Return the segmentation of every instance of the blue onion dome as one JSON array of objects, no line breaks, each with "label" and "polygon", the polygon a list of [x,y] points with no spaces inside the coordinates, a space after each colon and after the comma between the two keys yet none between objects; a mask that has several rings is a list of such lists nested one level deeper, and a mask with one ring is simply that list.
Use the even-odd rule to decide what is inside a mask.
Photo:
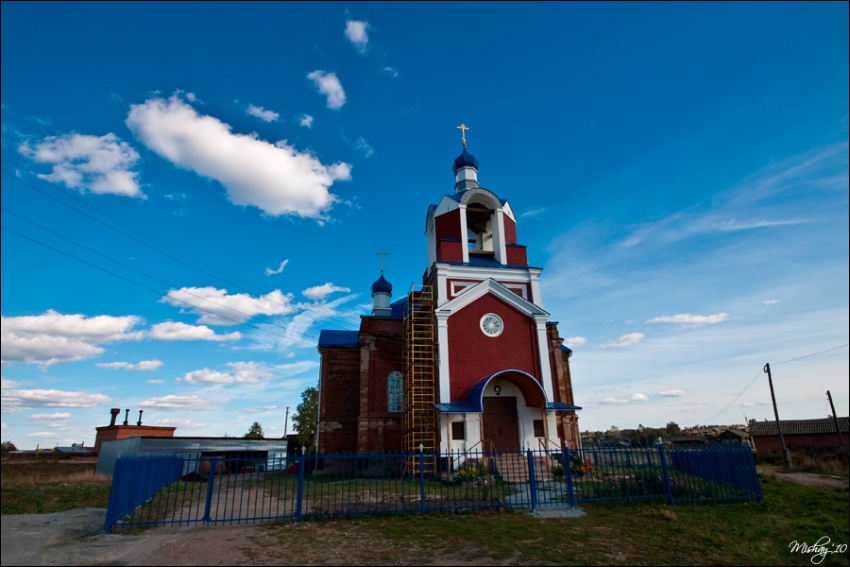
[{"label": "blue onion dome", "polygon": [[456,173],[460,169],[467,166],[471,166],[477,170],[479,166],[478,160],[464,148],[462,154],[454,160],[453,172]]},{"label": "blue onion dome", "polygon": [[392,294],[392,285],[381,275],[379,279],[373,283],[372,288],[372,293],[385,293]]}]

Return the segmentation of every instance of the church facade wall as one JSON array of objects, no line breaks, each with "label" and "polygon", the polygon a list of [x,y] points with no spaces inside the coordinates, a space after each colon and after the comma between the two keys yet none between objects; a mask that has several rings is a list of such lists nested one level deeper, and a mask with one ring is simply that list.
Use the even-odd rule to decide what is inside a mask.
[{"label": "church facade wall", "polygon": [[505,239],[506,244],[517,244],[517,239],[516,222],[512,219],[506,215],[503,215],[503,219]]},{"label": "church facade wall", "polygon": [[[480,379],[498,371],[512,368],[524,371],[540,379],[540,368],[536,353],[538,352],[536,324],[533,320],[491,295],[485,295],[449,317],[448,331],[449,345],[449,370],[451,378],[450,397],[452,401],[463,400],[471,387]],[[488,313],[497,313],[504,323],[504,330],[498,337],[486,337],[480,329],[481,318]]]},{"label": "church facade wall", "polygon": [[461,235],[461,223],[460,221],[461,209],[457,209],[447,212],[439,216],[434,219],[435,227],[436,240],[450,239],[459,240],[462,242],[466,242],[466,235]]},{"label": "church facade wall", "polygon": [[374,317],[364,317],[361,322],[360,341],[360,366],[359,411],[357,441],[357,451],[363,453],[373,452],[400,451],[402,447],[402,437],[401,432],[403,412],[390,412],[388,387],[390,374],[394,372],[404,373],[404,353],[403,320]]},{"label": "church facade wall", "polygon": [[359,412],[359,400],[353,393],[359,391],[360,375],[360,350],[356,348],[326,348],[320,350],[322,359],[319,404],[320,417],[319,436],[319,451],[323,453],[352,452],[357,450],[357,435]]}]

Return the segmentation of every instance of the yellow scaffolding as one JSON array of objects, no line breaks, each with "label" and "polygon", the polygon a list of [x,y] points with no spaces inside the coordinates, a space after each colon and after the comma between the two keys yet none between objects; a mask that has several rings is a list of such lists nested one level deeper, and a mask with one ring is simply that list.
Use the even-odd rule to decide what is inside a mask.
[{"label": "yellow scaffolding", "polygon": [[[435,351],[434,298],[432,286],[426,285],[420,290],[411,289],[404,324],[405,333],[404,418],[404,443],[406,451],[417,452],[422,448],[426,453],[433,454],[436,448],[436,421],[434,405],[436,401],[435,366]],[[433,457],[424,461],[425,472],[434,473],[435,463]],[[419,472],[419,459],[413,459],[411,470]]]}]

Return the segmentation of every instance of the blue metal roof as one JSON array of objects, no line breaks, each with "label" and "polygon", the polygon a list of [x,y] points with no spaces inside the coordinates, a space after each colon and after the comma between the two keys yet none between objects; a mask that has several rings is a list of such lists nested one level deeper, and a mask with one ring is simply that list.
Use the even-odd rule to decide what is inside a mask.
[{"label": "blue metal roof", "polygon": [[581,410],[582,408],[578,406],[571,405],[560,402],[550,402],[546,405],[548,410],[562,411]]},{"label": "blue metal roof", "polygon": [[372,286],[372,293],[392,293],[392,285],[384,277],[382,273],[378,280],[375,281]]},{"label": "blue metal roof", "polygon": [[457,173],[456,172],[463,167],[468,166],[474,167],[477,170],[479,166],[478,160],[464,148],[462,154],[454,160],[453,168],[453,172]]},{"label": "blue metal roof", "polygon": [[397,318],[402,318],[406,315],[407,307],[407,296],[394,302],[390,304],[391,309],[391,313],[390,317]]},{"label": "blue metal roof", "polygon": [[321,330],[318,343],[319,348],[339,347],[342,348],[359,348],[359,331],[329,330]]},{"label": "blue metal roof", "polygon": [[527,269],[532,268],[532,266],[522,265],[500,264],[494,257],[486,256],[479,256],[469,255],[469,262],[441,261],[440,263],[463,266],[480,267],[490,267],[516,269]]},{"label": "blue metal roof", "polygon": [[462,402],[434,404],[436,409],[442,413],[483,413],[483,409],[478,407],[473,403],[469,403],[467,400]]}]

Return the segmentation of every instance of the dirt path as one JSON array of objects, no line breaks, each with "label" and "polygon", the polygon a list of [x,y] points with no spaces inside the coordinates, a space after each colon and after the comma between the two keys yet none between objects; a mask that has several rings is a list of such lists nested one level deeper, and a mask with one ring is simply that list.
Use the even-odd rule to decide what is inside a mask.
[{"label": "dirt path", "polygon": [[793,471],[787,472],[777,467],[763,465],[759,465],[757,469],[759,473],[768,476],[785,480],[797,484],[808,486],[844,490],[850,489],[850,480],[841,477],[803,472],[797,472]]}]

